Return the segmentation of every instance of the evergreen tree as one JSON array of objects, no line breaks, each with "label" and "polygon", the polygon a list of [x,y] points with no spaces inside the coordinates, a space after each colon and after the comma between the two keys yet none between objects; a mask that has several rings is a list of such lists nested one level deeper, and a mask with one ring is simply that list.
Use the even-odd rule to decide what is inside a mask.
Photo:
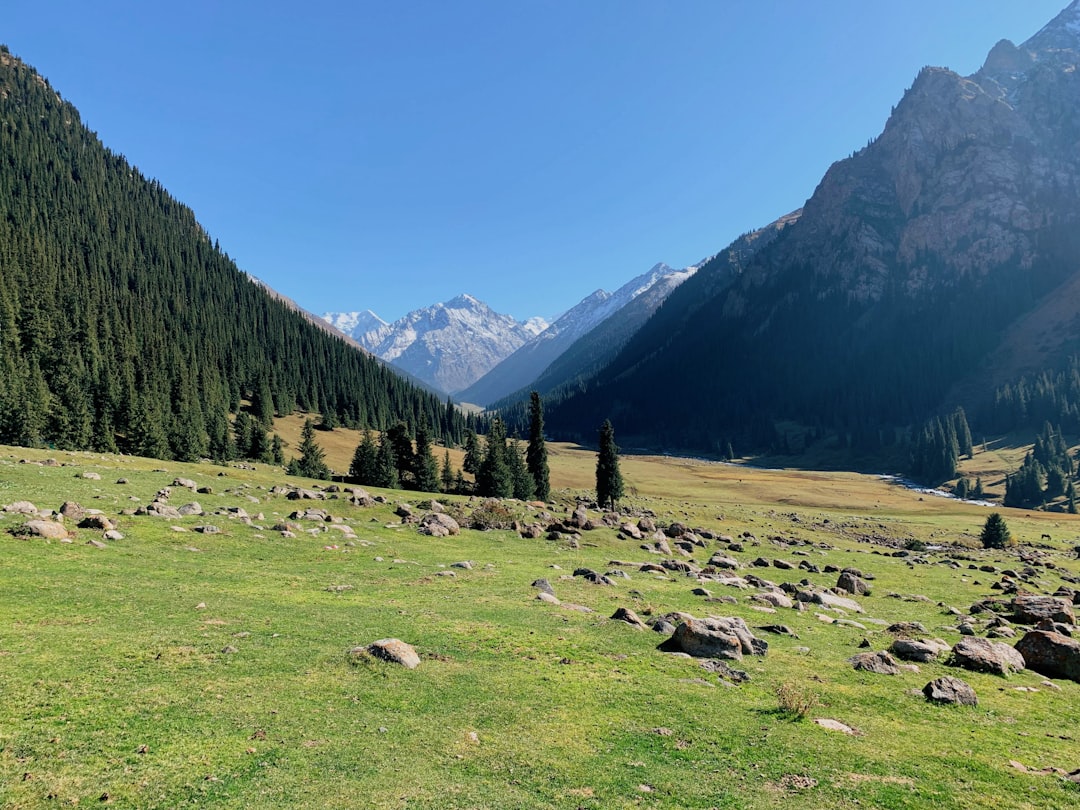
[{"label": "evergreen tree", "polygon": [[1004,548],[1012,544],[1011,534],[1005,522],[1000,513],[995,512],[990,514],[987,518],[980,536],[983,547],[999,549]]},{"label": "evergreen tree", "polygon": [[971,484],[969,479],[961,477],[958,481],[954,490],[955,496],[960,499],[968,499],[970,492]]},{"label": "evergreen tree", "polygon": [[465,443],[465,454],[463,464],[463,471],[474,476],[478,475],[483,458],[478,438],[475,431],[471,430],[466,432]]},{"label": "evergreen tree", "polygon": [[977,500],[982,500],[985,496],[981,476],[976,478],[975,484],[971,494],[972,499]]},{"label": "evergreen tree", "polygon": [[316,479],[330,479],[330,471],[325,462],[325,453],[315,440],[315,431],[313,422],[310,418],[305,420],[301,434],[301,441],[299,446],[300,458],[290,462],[290,474]]},{"label": "evergreen tree", "polygon": [[526,460],[527,468],[533,480],[533,488],[536,499],[547,502],[550,496],[550,477],[544,431],[543,406],[538,392],[534,391],[530,394],[529,417],[529,437],[526,453]]},{"label": "evergreen tree", "polygon": [[384,432],[380,439],[378,447],[376,468],[377,474],[371,486],[393,489],[400,487],[400,481],[398,475],[398,464],[393,447],[393,443],[388,434]]},{"label": "evergreen tree", "polygon": [[1065,494],[1067,499],[1067,512],[1070,514],[1077,514],[1076,493],[1074,483],[1070,480],[1068,483]]},{"label": "evergreen tree", "polygon": [[959,452],[971,460],[974,452],[971,434],[964,409],[959,406],[954,413],[952,418],[955,432],[957,437]]},{"label": "evergreen tree", "polygon": [[400,486],[407,488],[415,488],[415,480],[414,471],[416,467],[411,436],[408,426],[403,422],[398,422],[388,430],[386,435],[392,449],[396,467],[396,478]]},{"label": "evergreen tree", "polygon": [[270,451],[270,462],[276,465],[280,465],[284,463],[284,451],[283,442],[280,436],[275,432],[272,437]]},{"label": "evergreen tree", "polygon": [[432,451],[430,431],[425,424],[421,423],[417,430],[416,441],[416,448],[413,460],[413,472],[416,488],[423,492],[439,492],[439,472],[438,465]]},{"label": "evergreen tree", "polygon": [[477,487],[479,494],[490,497],[507,498],[513,496],[513,480],[507,458],[506,435],[505,425],[501,417],[495,417],[490,425],[486,440],[486,452],[477,474]]},{"label": "evergreen tree", "polygon": [[507,461],[512,482],[513,497],[522,500],[529,500],[534,497],[535,489],[535,482],[529,470],[525,459],[522,454],[518,441],[514,439],[507,449]]},{"label": "evergreen tree", "polygon": [[378,479],[378,449],[370,430],[364,429],[360,443],[356,446],[349,470],[349,476],[355,479],[361,484],[367,486],[375,486]]},{"label": "evergreen tree", "polygon": [[449,450],[445,450],[440,476],[442,487],[442,491],[446,493],[450,493],[454,491],[455,483],[455,475],[451,465]]},{"label": "evergreen tree", "polygon": [[599,446],[596,469],[596,480],[597,500],[600,507],[614,510],[619,499],[623,497],[623,481],[619,467],[618,447],[615,443],[614,432],[610,420],[605,420],[600,429],[599,438]]}]

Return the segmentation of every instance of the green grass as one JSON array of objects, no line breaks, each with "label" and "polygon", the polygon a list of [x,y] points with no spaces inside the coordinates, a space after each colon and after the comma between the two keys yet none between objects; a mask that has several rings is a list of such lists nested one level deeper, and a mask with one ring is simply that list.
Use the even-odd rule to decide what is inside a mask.
[{"label": "green grass", "polygon": [[[222,515],[177,520],[121,517],[124,539],[97,550],[82,529],[71,544],[19,539],[6,532],[24,518],[0,514],[0,806],[18,808],[100,805],[122,807],[624,808],[921,807],[1068,808],[1080,803],[1080,788],[1053,776],[1031,776],[1009,766],[1012,759],[1033,767],[1077,768],[1080,684],[1058,681],[1059,692],[1031,672],[1004,679],[960,672],[978,692],[978,709],[931,707],[916,693],[930,678],[957,672],[938,663],[893,677],[854,672],[846,662],[864,636],[879,650],[890,640],[875,624],[863,631],[819,622],[812,611],[761,614],[737,590],[738,605],[708,603],[690,593],[697,581],[638,573],[608,589],[562,578],[579,565],[607,571],[609,559],[645,561],[650,555],[606,529],[586,534],[581,550],[492,530],[436,540],[395,525],[392,503],[415,495],[390,492],[391,504],[362,510],[334,500],[317,504],[346,520],[358,533],[355,547],[334,531],[286,539],[268,528],[299,505],[267,492],[286,478],[261,465],[256,471],[52,452],[65,467],[15,463],[50,453],[0,447],[0,505],[25,498],[53,510],[68,498],[111,514],[146,501],[179,474],[215,488],[211,496],[174,492],[172,504],[197,499],[208,512],[234,505],[265,516],[252,527]],[[623,466],[635,505],[734,535],[749,530],[759,539],[736,557],[801,559],[769,541],[775,536],[830,544],[835,550],[805,547],[814,563],[857,566],[876,575],[866,614],[884,621],[917,620],[951,643],[959,638],[939,602],[963,608],[989,593],[993,575],[932,565],[910,567],[861,537],[972,538],[986,510],[916,496],[865,476],[754,470],[673,460],[626,458]],[[659,636],[606,620],[621,605],[645,615],[677,610],[789,624],[800,638],[769,636],[769,656],[742,662],[752,681],[729,688],[692,661],[658,653]],[[1005,511],[1014,535],[1028,541],[1054,534],[1053,562],[1076,574],[1068,554],[1075,518]],[[423,660],[415,671],[347,660],[348,648],[390,635],[413,643]],[[585,487],[594,456],[559,446],[551,455],[555,485],[568,493]],[[802,721],[781,710],[775,689],[787,682],[816,697],[820,704]],[[590,614],[536,602],[530,582],[550,578],[561,600],[594,608]],[[823,730],[810,718],[833,717],[861,731],[854,738]],[[976,552],[977,561],[1013,567],[1011,552]],[[218,536],[174,531],[207,523],[223,528]],[[804,577],[804,572],[756,571],[776,582]],[[452,562],[468,559],[475,568],[438,576]],[[925,595],[927,603],[887,598],[887,592]],[[1047,570],[1040,584],[1053,591],[1061,578]],[[832,586],[835,574],[807,578]],[[100,482],[75,476],[92,468]]]}]

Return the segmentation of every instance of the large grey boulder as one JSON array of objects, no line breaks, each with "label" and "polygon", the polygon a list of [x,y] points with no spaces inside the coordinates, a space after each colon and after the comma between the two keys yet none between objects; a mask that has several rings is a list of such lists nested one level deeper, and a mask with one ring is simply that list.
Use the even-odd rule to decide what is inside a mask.
[{"label": "large grey boulder", "polygon": [[446,513],[431,512],[425,515],[420,521],[418,530],[422,534],[437,537],[453,536],[460,534],[460,527],[456,520]]},{"label": "large grey boulder", "polygon": [[840,575],[837,582],[837,589],[845,591],[854,595],[866,595],[870,593],[870,586],[861,578],[853,573],[848,571],[843,571]]},{"label": "large grey boulder", "polygon": [[349,656],[354,659],[363,659],[369,657],[392,663],[398,664],[409,669],[415,669],[420,663],[420,658],[412,646],[396,638],[388,638],[375,641],[368,645],[355,647],[349,650]]},{"label": "large grey boulder", "polygon": [[894,658],[886,651],[860,653],[848,659],[855,670],[888,675],[898,675],[900,670]]},{"label": "large grey boulder", "polygon": [[953,648],[949,663],[974,671],[1005,675],[1025,669],[1025,660],[1020,652],[1006,644],[977,637],[972,636],[961,639]]},{"label": "large grey boulder", "polygon": [[949,650],[949,646],[943,642],[928,639],[918,640],[903,638],[897,638],[888,649],[895,656],[903,660],[921,663],[929,663],[938,659],[940,655]]},{"label": "large grey boulder", "polygon": [[39,510],[34,504],[28,501],[16,501],[3,507],[3,512],[30,515],[37,515]]},{"label": "large grey boulder", "polygon": [[695,657],[741,660],[744,655],[765,655],[768,648],[767,642],[754,636],[741,617],[699,619],[689,618],[678,625],[672,637],[661,645],[661,649],[668,652],[683,652]]},{"label": "large grey boulder", "polygon": [[1035,630],[1029,632],[1016,643],[1016,649],[1022,656],[1028,667],[1036,672],[1051,678],[1062,678],[1080,682],[1080,641],[1053,631]]},{"label": "large grey boulder", "polygon": [[1064,598],[1051,596],[1016,596],[1012,602],[1013,620],[1020,624],[1035,625],[1044,620],[1069,624],[1076,623],[1071,601]]},{"label": "large grey boulder", "polygon": [[69,537],[69,532],[65,526],[61,523],[42,519],[31,520],[24,524],[23,528],[23,532],[31,536],[40,537],[46,539],[65,539]]},{"label": "large grey boulder", "polygon": [[931,702],[946,704],[976,706],[978,702],[976,694],[971,686],[965,682],[955,677],[946,676],[929,682],[922,690],[927,700]]}]

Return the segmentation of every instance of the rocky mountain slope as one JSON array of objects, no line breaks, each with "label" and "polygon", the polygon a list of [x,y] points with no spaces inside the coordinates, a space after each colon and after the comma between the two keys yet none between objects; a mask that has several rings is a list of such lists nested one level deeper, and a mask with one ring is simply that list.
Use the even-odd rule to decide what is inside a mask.
[{"label": "rocky mountain slope", "polygon": [[[696,272],[697,266],[677,270],[661,263],[628,282],[613,293],[598,289],[561,316],[552,325],[519,348],[480,379],[459,394],[463,401],[483,405],[488,405],[529,385],[555,360],[580,339],[600,324],[614,318],[622,319],[624,308],[634,300],[645,295],[657,305],[675,288]],[[645,319],[626,316],[625,321],[639,324]]]},{"label": "rocky mountain slope", "polygon": [[358,313],[326,313],[324,320],[341,328],[372,353],[442,393],[455,394],[472,383],[527,341],[543,331],[548,325],[542,318],[534,318],[522,323],[507,315],[497,313],[476,298],[463,294],[446,302],[415,310],[389,325],[369,311]]},{"label": "rocky mountain slope", "polygon": [[[833,432],[851,443],[890,444],[896,431],[950,406],[949,393],[964,378],[968,406],[978,408],[994,395],[986,365],[991,357],[1018,357],[1021,364],[1050,364],[1080,345],[1080,318],[1057,319],[1065,333],[1043,352],[1012,352],[1005,345],[1012,324],[1057,301],[1055,293],[1080,267],[1080,4],[1076,1],[1021,47],[999,42],[979,72],[966,78],[943,68],[924,68],[892,113],[882,134],[865,149],[831,167],[795,222],[751,258],[735,283],[710,289],[715,268],[707,265],[658,311],[588,389],[549,413],[549,426],[585,435],[607,415],[618,421],[624,440],[713,451],[732,438],[755,447],[775,440],[774,424],[782,419]],[[682,391],[679,397],[657,396],[657,392]]]}]

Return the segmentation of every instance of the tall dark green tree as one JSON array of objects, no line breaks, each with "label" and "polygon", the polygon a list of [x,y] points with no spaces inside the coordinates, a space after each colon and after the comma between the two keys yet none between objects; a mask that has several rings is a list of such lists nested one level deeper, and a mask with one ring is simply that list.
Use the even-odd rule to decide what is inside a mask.
[{"label": "tall dark green tree", "polygon": [[423,492],[439,492],[439,472],[438,465],[432,451],[430,430],[422,422],[417,429],[416,440],[416,448],[413,460],[413,473],[416,489]]},{"label": "tall dark green tree", "polygon": [[412,439],[408,426],[403,422],[398,422],[387,431],[386,436],[392,448],[395,462],[398,485],[407,488],[415,488],[416,480],[414,472],[416,467]]},{"label": "tall dark green tree", "polygon": [[506,434],[505,423],[497,416],[491,423],[486,439],[486,451],[477,476],[477,487],[479,494],[491,497],[507,498],[513,496],[513,479],[507,457]]},{"label": "tall dark green tree", "polygon": [[965,456],[969,459],[973,458],[974,451],[971,433],[964,409],[958,406],[952,417],[954,428],[957,438],[959,453]]},{"label": "tall dark green tree", "polygon": [[465,452],[463,463],[463,471],[474,476],[478,475],[483,459],[483,453],[475,430],[468,430],[466,434],[464,446]]},{"label": "tall dark green tree", "polygon": [[450,493],[455,490],[456,477],[451,462],[449,448],[445,451],[440,474],[440,478],[443,492]]},{"label": "tall dark green tree", "polygon": [[377,486],[378,476],[378,449],[370,429],[364,429],[361,439],[355,450],[350,466],[349,475],[363,485],[368,486]]},{"label": "tall dark green tree", "polygon": [[599,436],[599,445],[596,469],[596,480],[597,500],[600,507],[614,510],[618,501],[624,494],[624,485],[619,465],[619,449],[615,442],[614,430],[610,420],[605,420],[600,429]]},{"label": "tall dark green tree", "polygon": [[388,434],[384,433],[380,438],[376,459],[377,474],[371,485],[384,488],[394,489],[400,487],[400,481],[398,475],[398,464],[393,447],[393,443]]},{"label": "tall dark green tree", "polygon": [[527,467],[527,463],[522,453],[518,441],[514,438],[507,448],[507,461],[512,482],[513,497],[522,500],[530,500],[534,497],[535,489],[535,482]]},{"label": "tall dark green tree", "polygon": [[301,434],[301,441],[298,448],[301,454],[299,458],[290,462],[289,469],[290,474],[317,479],[328,479],[331,471],[325,462],[325,453],[315,440],[315,430],[313,421],[309,418],[304,423]]},{"label": "tall dark green tree", "polygon": [[999,549],[1009,546],[1012,542],[1011,534],[1005,522],[1000,513],[994,512],[989,515],[986,520],[980,536],[983,547]]},{"label": "tall dark green tree", "polygon": [[529,437],[526,452],[526,460],[527,468],[533,480],[533,487],[536,499],[546,502],[550,496],[550,476],[544,430],[543,405],[538,392],[534,391],[530,394],[529,415]]}]

